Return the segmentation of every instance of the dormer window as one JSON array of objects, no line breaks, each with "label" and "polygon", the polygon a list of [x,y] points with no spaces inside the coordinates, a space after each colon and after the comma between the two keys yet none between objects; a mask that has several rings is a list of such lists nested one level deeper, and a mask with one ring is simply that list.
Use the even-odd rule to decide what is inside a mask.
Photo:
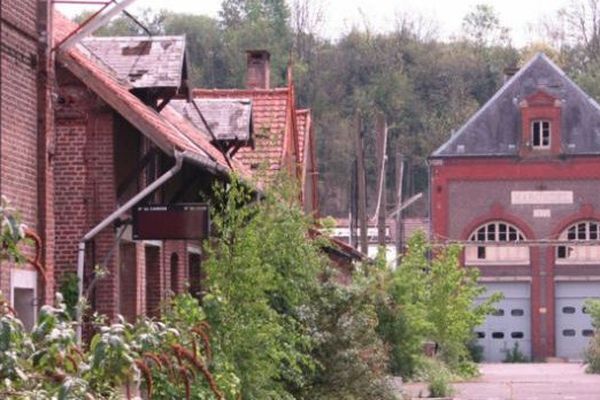
[{"label": "dormer window", "polygon": [[533,149],[549,149],[551,141],[551,125],[550,121],[544,120],[533,120],[531,127],[531,144]]},{"label": "dormer window", "polygon": [[557,156],[561,151],[561,113],[562,103],[560,99],[542,90],[538,90],[521,101],[519,105],[521,112],[522,129],[521,144],[519,152],[520,156],[525,157],[529,155],[535,156],[552,154]]}]

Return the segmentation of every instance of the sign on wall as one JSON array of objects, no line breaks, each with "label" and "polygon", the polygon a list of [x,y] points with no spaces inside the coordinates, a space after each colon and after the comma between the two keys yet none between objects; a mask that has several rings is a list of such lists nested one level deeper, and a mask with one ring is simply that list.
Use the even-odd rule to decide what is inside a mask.
[{"label": "sign on wall", "polygon": [[516,205],[548,205],[569,204],[573,203],[573,191],[511,191],[511,204]]},{"label": "sign on wall", "polygon": [[133,209],[133,230],[132,235],[134,240],[197,240],[208,237],[209,231],[209,214],[207,205],[199,203],[187,203],[185,204],[138,206]]}]

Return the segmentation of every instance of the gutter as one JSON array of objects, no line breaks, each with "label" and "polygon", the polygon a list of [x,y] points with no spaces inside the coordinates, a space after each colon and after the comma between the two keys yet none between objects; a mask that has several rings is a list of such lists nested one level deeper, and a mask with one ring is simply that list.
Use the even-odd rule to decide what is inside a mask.
[{"label": "gutter", "polygon": [[[148,186],[138,193],[123,205],[116,210],[88,232],[80,241],[78,247],[77,271],[78,281],[78,295],[81,300],[83,296],[83,289],[84,269],[86,242],[88,242],[100,232],[119,218],[140,201],[152,192],[161,186],[177,174],[181,170],[183,163],[184,153],[175,150],[175,165]],[[78,328],[77,330],[78,340],[81,341],[82,319],[82,312],[78,308],[77,315]]]}]

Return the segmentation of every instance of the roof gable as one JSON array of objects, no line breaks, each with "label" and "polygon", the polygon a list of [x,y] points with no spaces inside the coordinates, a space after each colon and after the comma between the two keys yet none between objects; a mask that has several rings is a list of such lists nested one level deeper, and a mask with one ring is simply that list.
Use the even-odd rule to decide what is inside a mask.
[{"label": "roof gable", "polygon": [[[142,133],[156,144],[167,154],[172,155],[176,152],[181,152],[191,160],[208,168],[215,169],[221,172],[237,171],[245,178],[249,177],[247,169],[236,162],[231,162],[218,150],[204,139],[201,132],[188,121],[182,118],[168,107],[160,114],[155,110],[145,104],[129,91],[129,85],[120,81],[94,58],[90,58],[79,45],[67,50],[57,52],[57,60],[115,110],[120,114]],[[54,12],[54,42],[59,42],[62,37],[77,26],[59,13]]]},{"label": "roof gable", "polygon": [[185,59],[185,36],[161,36],[147,37],[85,37],[81,43],[113,71],[118,79],[127,82],[134,88],[149,88],[162,87],[179,88],[182,84]]},{"label": "roof gable", "polygon": [[516,74],[442,146],[433,153],[432,157],[499,156],[518,156],[521,134],[521,121],[520,106],[525,102],[531,102],[530,105],[560,102],[563,110],[561,118],[561,152],[565,154],[600,154],[600,106],[572,81],[566,75],[562,70],[543,54],[539,53]]}]

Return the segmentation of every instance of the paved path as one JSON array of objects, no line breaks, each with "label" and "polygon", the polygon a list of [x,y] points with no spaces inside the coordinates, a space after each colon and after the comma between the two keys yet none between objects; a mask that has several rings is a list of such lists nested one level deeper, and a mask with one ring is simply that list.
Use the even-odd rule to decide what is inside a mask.
[{"label": "paved path", "polygon": [[[482,364],[480,368],[482,376],[471,382],[465,382],[454,384],[456,392],[455,399],[466,400],[600,400],[600,375],[592,375],[584,373],[584,368],[581,364],[559,363],[549,363],[547,364]],[[425,395],[424,385],[418,384],[411,384],[404,387],[412,396],[418,396],[419,392]]]}]

